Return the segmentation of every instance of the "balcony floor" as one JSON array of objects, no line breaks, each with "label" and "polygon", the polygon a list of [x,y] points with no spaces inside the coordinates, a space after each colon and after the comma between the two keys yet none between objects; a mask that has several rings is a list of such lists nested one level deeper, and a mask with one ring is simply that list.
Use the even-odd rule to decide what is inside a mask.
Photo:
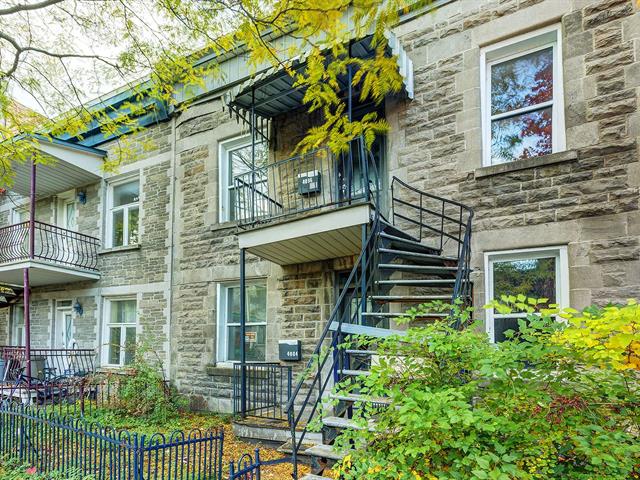
[{"label": "balcony floor", "polygon": [[355,255],[360,252],[362,245],[362,225],[370,222],[370,204],[361,204],[305,217],[238,232],[239,244],[240,248],[246,248],[248,252],[281,265],[297,264]]},{"label": "balcony floor", "polygon": [[33,287],[56,284],[62,284],[90,280],[98,280],[100,276],[99,272],[63,266],[48,262],[35,260],[31,261],[21,261],[10,263],[0,264],[0,283],[19,286],[23,285],[23,269],[27,267],[30,268],[30,285]]}]

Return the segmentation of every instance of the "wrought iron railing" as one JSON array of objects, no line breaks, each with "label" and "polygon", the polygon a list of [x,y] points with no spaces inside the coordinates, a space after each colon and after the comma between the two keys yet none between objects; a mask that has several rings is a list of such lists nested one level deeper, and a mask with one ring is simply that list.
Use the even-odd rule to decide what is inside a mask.
[{"label": "wrought iron railing", "polygon": [[286,419],[286,405],[292,393],[292,367],[287,365],[281,365],[277,363],[262,363],[258,364],[245,364],[246,386],[246,395],[245,412],[242,411],[241,392],[241,384],[242,364],[234,364],[233,380],[234,414],[243,414],[247,416],[278,420]]},{"label": "wrought iron railing", "polygon": [[[335,208],[369,200],[372,187],[369,175],[369,164],[360,138],[350,143],[347,152],[335,155],[327,148],[322,148],[266,165],[234,177],[233,201],[234,217],[242,228],[291,216],[319,210]],[[374,189],[379,186],[374,181]]]},{"label": "wrought iron railing", "polygon": [[[31,348],[31,369],[32,377],[39,380],[46,380],[56,378],[85,376],[95,372],[95,365],[96,351],[92,349],[53,349]],[[25,372],[26,362],[26,348],[22,346],[0,346],[0,383],[10,383],[14,381]]]},{"label": "wrought iron railing", "polygon": [[3,404],[0,408],[0,457],[14,459],[20,463],[36,467],[37,473],[51,473],[55,471],[63,478],[72,473],[83,478],[88,477],[98,480],[116,479],[127,480],[149,480],[172,479],[178,480],[211,479],[222,479],[224,433],[222,429],[209,431],[175,432],[169,435],[159,434],[147,435],[135,433],[68,416],[58,415],[48,410],[16,404]]},{"label": "wrought iron railing", "polygon": [[[98,269],[98,257],[97,253],[100,243],[98,239],[93,237],[35,220],[34,225],[33,252],[33,259],[42,260],[60,265],[94,271]],[[0,228],[0,263],[6,263],[31,259],[29,225],[29,221]]]},{"label": "wrought iron railing", "polygon": [[441,254],[455,256],[458,261],[452,300],[460,299],[464,302],[470,303],[472,292],[472,285],[470,280],[471,266],[471,237],[473,214],[473,210],[462,203],[440,197],[420,190],[394,177],[391,184],[392,204],[392,221],[394,225],[398,226],[411,233],[421,241],[432,244],[433,248],[439,250]]}]

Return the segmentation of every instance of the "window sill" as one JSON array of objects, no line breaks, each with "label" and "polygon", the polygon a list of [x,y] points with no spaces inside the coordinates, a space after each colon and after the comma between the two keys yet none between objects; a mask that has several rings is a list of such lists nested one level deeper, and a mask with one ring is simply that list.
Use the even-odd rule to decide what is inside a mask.
[{"label": "window sill", "polygon": [[211,224],[210,229],[210,231],[216,231],[225,230],[229,229],[236,228],[238,224],[237,221],[233,220],[235,221],[226,221],[224,222]]},{"label": "window sill", "polygon": [[478,179],[512,172],[522,170],[550,165],[575,160],[577,159],[577,152],[574,150],[568,150],[542,156],[495,165],[478,168],[474,171],[474,178]]},{"label": "window sill", "polygon": [[108,248],[103,249],[98,252],[98,255],[102,255],[112,253],[127,251],[139,250],[141,248],[141,244],[137,244],[133,245],[130,245],[118,247],[114,247]]},{"label": "window sill", "polygon": [[216,364],[210,364],[206,365],[205,370],[207,375],[212,376],[233,376],[233,372],[234,370],[232,362],[219,362]]}]

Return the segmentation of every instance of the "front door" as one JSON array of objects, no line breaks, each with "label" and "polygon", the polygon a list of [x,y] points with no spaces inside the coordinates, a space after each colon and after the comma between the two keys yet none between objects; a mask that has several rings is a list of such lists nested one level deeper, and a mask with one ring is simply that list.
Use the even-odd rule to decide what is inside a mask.
[{"label": "front door", "polygon": [[72,308],[58,308],[56,312],[56,320],[54,338],[53,347],[57,349],[69,349],[73,348],[73,323]]}]

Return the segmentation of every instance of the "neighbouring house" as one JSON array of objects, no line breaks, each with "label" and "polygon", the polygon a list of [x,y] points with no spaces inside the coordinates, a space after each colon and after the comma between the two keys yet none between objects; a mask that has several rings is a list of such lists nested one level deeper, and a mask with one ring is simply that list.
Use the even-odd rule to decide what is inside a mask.
[{"label": "neighbouring house", "polygon": [[[318,116],[307,114],[299,93],[284,72],[269,68],[251,77],[240,53],[221,62],[225,77],[208,83],[182,112],[160,105],[139,120],[147,129],[133,137],[140,144],[139,155],[114,174],[105,174],[99,166],[118,146],[118,139],[90,130],[81,137],[41,142],[42,151],[57,161],[47,166],[16,165],[16,183],[0,200],[0,341],[13,346],[25,345],[25,275],[28,271],[29,335],[33,349],[97,349],[100,368],[119,368],[131,362],[131,345],[143,338],[161,355],[170,378],[196,408],[238,412],[241,384],[237,364],[243,354],[258,379],[276,375],[287,383],[288,365],[299,371],[320,343],[355,332],[381,337],[396,329],[393,318],[410,306],[430,300],[460,298],[479,307],[502,293],[522,293],[578,308],[640,296],[639,156],[640,14],[633,0],[439,0],[405,15],[389,37],[389,55],[396,55],[405,86],[381,105],[361,104],[345,83],[345,95],[352,94],[354,118],[376,109],[392,126],[367,152],[357,140],[343,156],[322,149],[298,157],[291,152]],[[517,326],[517,316],[477,310],[494,342],[504,339],[504,331]],[[336,378],[358,373],[356,359],[367,354],[353,352],[333,363]],[[351,55],[370,55],[367,38],[352,40]],[[30,176],[36,179],[34,222],[30,222]],[[126,89],[104,101],[114,107],[128,100]],[[256,413],[273,405],[248,405]],[[290,398],[287,387],[277,398]]]}]

